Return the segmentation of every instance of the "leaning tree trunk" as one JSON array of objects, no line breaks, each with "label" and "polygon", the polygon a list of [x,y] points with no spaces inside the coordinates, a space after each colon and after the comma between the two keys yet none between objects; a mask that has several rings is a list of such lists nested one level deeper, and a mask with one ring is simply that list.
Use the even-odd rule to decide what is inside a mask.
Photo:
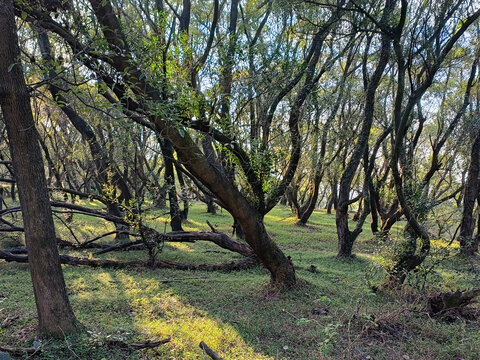
[{"label": "leaning tree trunk", "polygon": [[475,219],[473,211],[479,190],[479,179],[478,179],[480,171],[480,130],[479,130],[472,146],[471,153],[471,158],[465,188],[463,204],[463,211],[460,228],[460,236],[459,240],[461,253],[465,255],[473,255],[478,248],[478,244],[473,237],[475,224]]},{"label": "leaning tree trunk", "polygon": [[[188,132],[179,131],[178,124],[169,117],[164,117],[162,113],[152,111],[148,115],[150,121],[155,124],[156,130],[172,143],[178,156],[180,163],[213,194],[238,221],[245,234],[245,239],[271,274],[272,283],[281,287],[289,287],[294,285],[296,281],[295,271],[292,263],[269,237],[265,229],[263,221],[263,216],[257,208],[253,206],[217,167],[211,164],[200,150],[197,144]],[[143,107],[148,110],[150,100],[158,101],[165,97],[162,91],[147,83],[140,69],[134,65],[133,59],[129,45],[121,27],[111,2],[107,0],[90,0],[96,18],[101,26],[104,37],[111,52],[117,55],[112,57],[110,63],[115,69],[123,74],[129,88]],[[134,111],[139,107],[133,107],[128,109]],[[132,106],[133,102],[128,102],[126,106]]]},{"label": "leaning tree trunk", "polygon": [[29,264],[33,285],[39,321],[39,333],[46,335],[62,336],[77,331],[77,323],[68,299],[56,244],[55,230],[50,207],[49,196],[46,184],[43,161],[34,130],[35,126],[30,106],[29,94],[24,80],[22,67],[19,63],[20,52],[17,39],[13,5],[12,0],[0,0],[0,31],[3,37],[0,43],[0,102],[7,129],[22,211],[25,231],[25,236],[29,257]]}]

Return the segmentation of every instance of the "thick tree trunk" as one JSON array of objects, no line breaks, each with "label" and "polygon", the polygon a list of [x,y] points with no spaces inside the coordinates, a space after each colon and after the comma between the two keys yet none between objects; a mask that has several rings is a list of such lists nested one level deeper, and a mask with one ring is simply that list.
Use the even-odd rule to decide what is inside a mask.
[{"label": "thick tree trunk", "polygon": [[56,239],[41,153],[34,130],[35,126],[30,106],[29,94],[25,84],[21,64],[18,63],[20,55],[17,39],[13,5],[12,0],[0,0],[0,32],[3,37],[0,43],[0,102],[7,129],[19,194],[25,231],[25,237],[30,260],[29,263],[39,320],[39,330],[41,334],[48,335],[64,336],[77,330],[77,324],[66,293],[65,285],[56,244]]},{"label": "thick tree trunk", "polygon": [[473,212],[475,204],[479,191],[479,179],[478,179],[480,172],[480,131],[479,131],[473,143],[471,151],[471,157],[465,188],[463,204],[463,212],[460,227],[460,236],[459,240],[461,253],[465,255],[473,255],[478,248],[478,244],[474,238],[475,218]]}]

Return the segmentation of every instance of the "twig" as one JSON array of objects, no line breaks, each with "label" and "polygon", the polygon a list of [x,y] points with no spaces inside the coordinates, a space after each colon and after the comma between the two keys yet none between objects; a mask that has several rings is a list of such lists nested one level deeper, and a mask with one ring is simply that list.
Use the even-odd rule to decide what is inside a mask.
[{"label": "twig", "polygon": [[206,354],[212,358],[214,360],[224,360],[220,356],[207,345],[202,341],[201,341],[199,345],[199,346],[204,352]]},{"label": "twig", "polygon": [[104,237],[114,234],[127,234],[131,236],[137,236],[137,234],[128,232],[129,231],[115,231],[117,230],[109,232],[108,232],[98,236],[90,240],[84,242],[79,245],[79,247],[84,247],[89,244],[98,240]]},{"label": "twig", "polygon": [[137,240],[139,241],[135,241],[126,243],[119,245],[109,246],[111,247],[106,248],[95,253],[95,255],[100,255],[109,252],[117,250],[126,249],[132,246],[136,245],[143,244],[143,241],[141,240]]},{"label": "twig", "polygon": [[12,355],[17,356],[21,356],[27,354],[32,354],[36,352],[38,350],[33,347],[27,348],[16,348],[10,347],[0,346],[0,351],[6,352]]},{"label": "twig", "polygon": [[212,224],[207,220],[206,221],[207,225],[210,227],[213,233],[217,233],[218,232]]},{"label": "twig", "polygon": [[63,225],[67,228],[77,243],[77,244],[81,244],[80,240],[78,239],[73,230],[62,218],[55,213],[52,212],[52,213],[56,218],[60,220]]},{"label": "twig", "polygon": [[111,340],[107,342],[107,345],[111,347],[119,348],[125,350],[137,350],[154,348],[167,343],[171,341],[171,337],[165,339],[157,341],[153,341],[149,340],[144,342],[128,343],[122,342],[124,341],[115,340]]}]

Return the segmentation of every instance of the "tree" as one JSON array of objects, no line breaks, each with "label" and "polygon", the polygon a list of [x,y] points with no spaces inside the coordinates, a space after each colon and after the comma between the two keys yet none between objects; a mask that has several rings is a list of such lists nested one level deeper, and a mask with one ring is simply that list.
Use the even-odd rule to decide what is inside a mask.
[{"label": "tree", "polygon": [[[242,99],[227,94],[234,85],[230,84],[237,67],[232,61],[241,53],[236,39],[239,34],[234,24],[237,20],[236,3],[232,3],[231,23],[226,57],[222,57],[222,48],[218,48],[218,54],[212,55],[212,47],[218,28],[219,8],[218,0],[213,2],[213,19],[203,52],[193,47],[199,40],[190,35],[203,36],[203,32],[191,26],[189,12],[205,6],[192,7],[186,0],[181,15],[174,11],[171,28],[167,30],[166,15],[162,0],[156,3],[156,15],[164,17],[162,21],[148,16],[153,12],[142,11],[132,15],[141,17],[149,27],[141,27],[142,21],[131,22],[131,17],[120,17],[117,10],[110,1],[92,1],[90,11],[96,21],[90,25],[103,33],[103,37],[92,38],[92,44],[105,50],[105,56],[87,45],[91,33],[77,23],[85,13],[71,10],[72,16],[64,19],[83,34],[79,37],[71,33],[72,26],[57,22],[38,7],[19,2],[20,13],[30,22],[61,37],[71,50],[69,55],[77,59],[94,74],[100,92],[108,93],[120,105],[125,115],[149,127],[171,143],[176,153],[176,161],[232,214],[257,256],[270,271],[273,283],[282,286],[292,286],[295,282],[295,272],[291,262],[268,236],[262,219],[277,203],[295,174],[301,154],[302,140],[300,125],[303,115],[302,110],[316,83],[324,72],[317,69],[324,44],[341,13],[339,9],[321,25],[312,28],[307,21],[300,26],[294,15],[285,15],[281,10],[277,16],[283,20],[290,16],[290,21],[307,31],[308,41],[296,39],[296,47],[290,43],[281,78],[268,86],[257,99],[265,101],[255,120],[263,134],[263,138],[255,138],[243,147],[244,136],[231,127],[241,123]],[[275,122],[285,121],[276,108],[288,106],[286,100],[291,101],[288,117],[288,131],[281,135],[289,148],[283,170],[272,166],[272,147],[280,143],[271,139]],[[214,77],[206,80],[217,85],[211,91],[202,91],[198,77],[206,60],[214,63],[221,58],[223,68],[219,85]],[[278,36],[278,48],[257,57],[265,63],[261,76],[271,76],[270,70],[278,71],[275,61],[283,44],[284,34],[283,29]],[[214,143],[202,149],[197,144],[210,135]],[[215,105],[217,89],[221,91],[219,108]],[[180,20],[180,33],[176,35],[175,24]],[[255,37],[261,36],[262,25],[257,29]],[[207,156],[211,149],[217,156]],[[230,121],[235,113],[237,121]],[[132,31],[124,32],[127,25]]]},{"label": "tree", "polygon": [[[361,226],[357,226],[354,231],[350,231],[348,225],[348,209],[350,202],[349,198],[351,189],[351,185],[360,162],[367,149],[369,136],[373,121],[375,104],[375,95],[384,71],[389,60],[391,49],[391,39],[388,34],[383,33],[381,38],[380,53],[376,67],[371,77],[366,80],[367,84],[365,88],[365,101],[363,119],[359,137],[347,166],[341,176],[336,217],[337,233],[339,242],[338,249],[338,257],[350,257],[352,254],[352,249],[355,239],[361,231]],[[380,21],[380,26],[387,27],[391,20],[396,1],[394,0],[386,0]],[[369,191],[367,187],[364,187],[363,192]],[[365,63],[364,68],[367,68]]]},{"label": "tree", "polygon": [[77,331],[77,323],[68,299],[58,253],[54,226],[44,172],[44,167],[39,146],[36,140],[35,127],[30,106],[30,97],[24,80],[17,39],[13,5],[12,0],[1,0],[0,5],[0,30],[4,37],[0,45],[0,103],[7,130],[22,211],[29,262],[39,321],[39,332],[44,335],[53,335],[60,336]]},{"label": "tree", "polygon": [[[429,253],[431,246],[429,233],[421,220],[431,208],[425,205],[421,198],[425,193],[420,193],[420,201],[416,201],[418,194],[418,187],[414,178],[412,158],[406,150],[406,137],[408,129],[411,125],[410,117],[414,108],[432,85],[436,75],[455,45],[466,31],[480,17],[480,9],[476,9],[465,18],[462,16],[458,22],[449,22],[461,4],[457,3],[451,7],[447,6],[440,8],[433,33],[436,34],[450,26],[452,30],[444,32],[443,36],[436,39],[435,52],[431,53],[428,38],[414,39],[419,41],[417,54],[426,53],[421,62],[416,63],[404,48],[404,39],[402,39],[407,13],[407,0],[402,0],[402,12],[401,21],[393,34],[393,44],[396,56],[397,74],[396,90],[392,112],[393,121],[391,167],[398,201],[407,220],[407,224],[404,231],[407,244],[404,251],[397,258],[390,277],[385,285],[393,287],[403,283],[407,274],[421,264]],[[438,170],[438,153],[462,116],[469,101],[470,89],[475,78],[476,64],[472,67],[462,106],[442,137],[438,138],[433,147],[433,162],[419,187],[427,187],[433,173]],[[411,83],[407,91],[407,72]],[[417,252],[417,239],[420,239],[420,248]],[[418,71],[415,78],[411,75]],[[408,100],[403,98],[408,94]],[[424,58],[430,59],[427,63]]]},{"label": "tree", "polygon": [[480,129],[476,129],[476,135],[473,141],[471,149],[470,163],[465,187],[463,202],[463,210],[460,228],[460,237],[459,239],[461,252],[466,255],[473,255],[478,249],[479,241],[480,239],[478,234],[474,237],[475,218],[473,212],[475,204],[479,196],[480,155]]}]

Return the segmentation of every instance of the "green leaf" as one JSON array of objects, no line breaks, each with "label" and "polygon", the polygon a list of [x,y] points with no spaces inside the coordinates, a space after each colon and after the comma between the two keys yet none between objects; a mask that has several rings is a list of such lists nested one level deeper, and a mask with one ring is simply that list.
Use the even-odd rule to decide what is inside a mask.
[{"label": "green leaf", "polygon": [[14,63],[10,64],[8,68],[8,72],[12,72],[11,71],[16,64],[17,63]]}]

